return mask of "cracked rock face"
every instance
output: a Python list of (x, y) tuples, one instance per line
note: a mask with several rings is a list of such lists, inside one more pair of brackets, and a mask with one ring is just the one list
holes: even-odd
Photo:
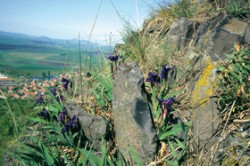
[(142, 73), (139, 67), (136, 63), (127, 64), (129, 65), (124, 64), (119, 67), (115, 77), (113, 91), (113, 110), (114, 126), (118, 147), (127, 162), (133, 163), (130, 153), (132, 148), (137, 154), (143, 162), (144, 164), (149, 163), (153, 159), (157, 149), (157, 145), (158, 139), (152, 118), (151, 113), (146, 100), (145, 96), (146, 94), (144, 88), (144, 78)]
[(196, 35), (194, 40), (193, 47), (195, 47), (197, 53), (208, 53), (211, 57), (213, 61), (217, 61), (220, 59), (224, 60), (226, 58), (225, 53), (228, 54), (232, 53), (233, 48), (235, 43), (242, 44), (249, 44), (249, 23), (246, 22), (234, 17), (221, 14), (221, 15), (218, 16), (208, 21), (201, 24)]
[(181, 20), (178, 20), (171, 25), (170, 29), (167, 34), (168, 43), (169, 43), (171, 47), (176, 47), (174, 48), (178, 51), (184, 49), (187, 45), (192, 39), (192, 36), (194, 32), (194, 24), (190, 21), (187, 20), (183, 18), (179, 19)]

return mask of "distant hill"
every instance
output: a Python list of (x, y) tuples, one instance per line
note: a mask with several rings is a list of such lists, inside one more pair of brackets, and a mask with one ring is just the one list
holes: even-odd
[[(16, 49), (22, 47), (22, 49), (27, 49), (31, 48), (35, 49), (42, 48), (53, 48), (68, 49), (69, 46), (72, 49), (78, 49), (78, 43), (79, 41), (75, 39), (70, 40), (56, 39), (52, 39), (48, 37), (44, 36), (31, 36), (23, 34), (6, 32), (0, 31), (0, 49)], [(109, 49), (113, 49), (113, 48), (109, 46), (105, 46), (83, 40), (80, 41), (81, 45), (81, 50), (85, 51), (87, 47), (87, 51), (100, 51), (100, 50), (104, 52), (108, 51), (112, 51)]]
[[(59, 73), (63, 70), (77, 68), (79, 64), (79, 40), (67, 40), (53, 39), (46, 37), (31, 36), (22, 34), (5, 32), (0, 31), (0, 72), (5, 73), (9, 75), (22, 76), (41, 76), (42, 73), (50, 71), (50, 72)], [(112, 47), (100, 45), (86, 41), (85, 39), (80, 41), (82, 59), (83, 63), (87, 64), (92, 63), (98, 65), (101, 57), (107, 57), (112, 51)]]

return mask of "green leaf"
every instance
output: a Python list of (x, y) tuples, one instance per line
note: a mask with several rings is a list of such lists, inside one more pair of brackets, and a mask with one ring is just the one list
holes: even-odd
[(161, 128), (159, 136), (160, 141), (161, 140), (163, 140), (172, 135), (175, 135), (180, 132), (187, 132), (188, 125), (192, 124), (190, 123), (192, 122), (183, 122), (185, 123), (180, 123), (173, 126), (171, 130), (168, 130), (172, 127), (171, 126), (167, 126), (164, 130), (164, 128)]
[(217, 69), (217, 71), (221, 72), (225, 70), (226, 69), (222, 66), (219, 66)]
[(104, 139), (102, 137), (102, 145), (101, 150), (102, 154), (101, 165), (104, 166), (106, 165), (106, 157), (107, 159), (106, 152), (106, 144)]
[(41, 142), (41, 146), (40, 144), (42, 152), (45, 160), (46, 162), (49, 166), (53, 166), (54, 164), (54, 160), (50, 153), (49, 149), (42, 143)]
[(174, 161), (166, 160), (167, 164), (171, 166), (179, 166), (178, 162), (175, 160)]
[(48, 110), (56, 114), (57, 116), (58, 114), (60, 111), (61, 110), (57, 108), (50, 105), (48, 106)]
[(49, 94), (50, 97), (53, 102), (53, 104), (58, 110), (62, 110), (63, 106), (61, 105), (60, 104), (55, 98), (50, 91), (49, 87), (46, 88), (47, 94)]
[(116, 163), (117, 166), (123, 166), (123, 163), (124, 159), (121, 153), (118, 152), (118, 161)]
[(169, 131), (167, 131), (161, 134), (159, 138), (161, 140), (163, 140), (172, 135), (176, 135), (178, 133), (182, 131), (181, 126), (180, 125), (176, 125)]
[(137, 154), (135, 150), (133, 149), (135, 148), (129, 147), (130, 151), (132, 157), (136, 163), (137, 166), (143, 166), (142, 162), (140, 158)]
[(186, 148), (184, 144), (178, 139), (176, 137), (175, 141), (177, 142), (179, 148), (180, 147), (181, 149), (185, 149)]
[(21, 147), (25, 150), (27, 150), (25, 151), (31, 154), (34, 154), (35, 153), (39, 155), (42, 155), (41, 151), (39, 147), (35, 145), (26, 143), (26, 144), (21, 143)]
[(36, 123), (47, 123), (47, 121), (39, 117), (28, 117), (28, 119)]
[(177, 154), (173, 145), (171, 141), (168, 141), (168, 144), (171, 150), (173, 157), (176, 158), (177, 156)]
[(22, 162), (24, 166), (25, 164), (25, 160), (21, 157), (23, 156), (19, 156), (21, 155), (16, 152), (16, 151), (14, 152), (7, 152), (8, 155), (17, 160), (21, 162), (21, 164)]

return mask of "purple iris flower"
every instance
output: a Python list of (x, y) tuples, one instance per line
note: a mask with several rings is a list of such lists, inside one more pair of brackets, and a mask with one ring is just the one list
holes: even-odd
[(175, 95), (173, 98), (169, 98), (165, 100), (160, 99), (158, 100), (161, 106), (163, 112), (163, 116), (165, 119), (167, 112), (169, 112), (170, 111), (172, 106), (175, 101)]
[(62, 129), (62, 133), (64, 133), (71, 128), (73, 129), (77, 128), (77, 117), (75, 114), (69, 121), (65, 126), (64, 124), (64, 127)]
[(148, 75), (147, 80), (146, 78), (146, 82), (150, 82), (152, 84), (160, 84), (161, 83), (160, 78), (158, 74), (153, 72), (149, 72)]
[(40, 113), (39, 115), (45, 119), (49, 120), (50, 118), (50, 116), (48, 112), (44, 107), (43, 109)]
[(69, 122), (73, 129), (77, 127), (77, 116), (75, 114), (70, 121), (71, 122)]
[(171, 111), (170, 110), (172, 106), (175, 101), (175, 96), (173, 97), (171, 99), (171, 97), (165, 100), (159, 99), (159, 102), (161, 106), (162, 110), (166, 110), (167, 108), (167, 111)]
[(43, 98), (43, 96), (41, 94), (36, 100), (36, 104), (40, 105), (44, 103)]
[(67, 91), (69, 83), (70, 85), (71, 89), (72, 88), (72, 84), (73, 84), (70, 80), (63, 78), (62, 77), (63, 86)]
[(62, 129), (62, 133), (65, 133), (67, 130), (67, 126), (65, 125)]
[(56, 96), (55, 99), (59, 102), (57, 103), (62, 103), (60, 102), (64, 101), (64, 96), (62, 95), (58, 95), (60, 96)]
[(66, 109), (64, 107), (63, 110), (59, 115), (57, 120), (60, 121), (62, 121), (65, 117), (65, 115), (67, 115)]
[(160, 78), (165, 80), (166, 82), (168, 79), (168, 74), (171, 70), (170, 77), (171, 78), (174, 76), (175, 72), (175, 66), (171, 67), (168, 65), (163, 65), (162, 68), (161, 75), (160, 73)]
[(54, 87), (50, 87), (50, 91), (53, 96), (56, 96), (56, 88)]
[(58, 121), (62, 121), (64, 119), (65, 115), (63, 112), (61, 113), (60, 113), (57, 119)]
[(163, 99), (161, 103), (164, 108), (167, 108), (168, 112), (170, 110), (172, 105), (175, 101), (175, 97), (171, 98), (169, 98), (165, 100), (164, 101)]
[(115, 55), (113, 56), (109, 56), (108, 59), (113, 62), (117, 62), (120, 56), (119, 55)]

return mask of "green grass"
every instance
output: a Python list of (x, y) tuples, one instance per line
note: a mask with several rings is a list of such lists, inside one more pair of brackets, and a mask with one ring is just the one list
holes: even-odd
[[(26, 128), (29, 123), (27, 119), (27, 116), (31, 116), (31, 115), (35, 116), (36, 114), (33, 109), (34, 107), (34, 103), (33, 99), (28, 99), (24, 100), (18, 99), (8, 99), (7, 101), (9, 105), (12, 112), (12, 115), (9, 109), (8, 108), (7, 104), (4, 99), (0, 99), (0, 165), (2, 165), (3, 154), (11, 143), (11, 142), (16, 140), (16, 136), (18, 137), (20, 134), (25, 132)], [(15, 123), (14, 123), (13, 118), (15, 118), (16, 125)], [(17, 131), (15, 130), (15, 126), (17, 127)], [(13, 115), (14, 117), (11, 116)]]
[[(50, 52), (50, 50), (43, 50), (43, 52), (39, 52), (19, 51), (14, 50), (2, 51), (1, 49), (0, 54), (0, 67), (8, 73), (15, 76), (18, 75), (25, 75), (29, 73), (36, 76), (43, 72), (45, 72), (49, 71), (49, 70), (62, 72), (65, 68), (70, 69), (75, 66), (76, 66), (80, 65), (76, 62), (76, 58), (77, 54), (76, 51), (72, 51), (72, 55), (61, 55), (63, 51), (57, 52), (58, 53)], [(97, 63), (98, 61), (98, 56), (93, 56), (91, 60), (92, 63)], [(89, 53), (85, 53), (87, 54), (83, 54), (83, 56), (89, 55)]]

